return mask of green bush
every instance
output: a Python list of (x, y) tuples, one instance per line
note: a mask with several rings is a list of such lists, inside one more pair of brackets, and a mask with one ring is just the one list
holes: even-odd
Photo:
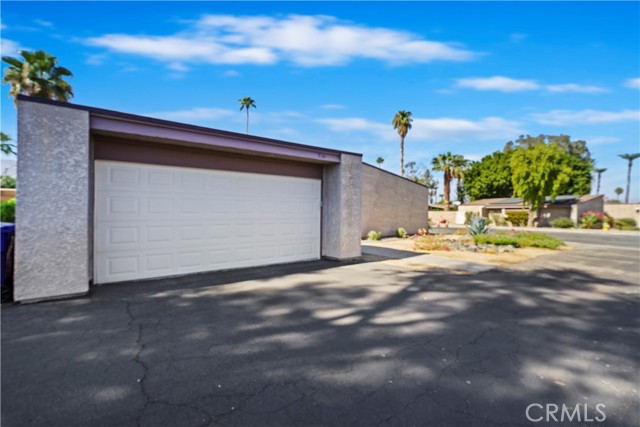
[(565, 244), (561, 240), (543, 233), (523, 232), (517, 233), (499, 233), (473, 236), (473, 237), (476, 244), (510, 245), (517, 247), (530, 247), (550, 249), (556, 249)]
[(382, 232), (373, 230), (372, 230), (368, 232), (367, 237), (368, 240), (381, 240), (382, 236)]
[(550, 222), (552, 227), (555, 228), (574, 228), (575, 224), (570, 218), (566, 217), (562, 217), (553, 220)]
[(615, 225), (617, 228), (630, 227), (635, 227), (637, 226), (637, 222), (632, 218), (620, 218), (615, 220)]
[(2, 222), (15, 223), (15, 214), (16, 198), (11, 199), (4, 202), (0, 203), (0, 221)]
[(529, 211), (507, 211), (506, 214), (506, 220), (514, 226), (523, 226), (527, 224), (529, 215)]
[(398, 228), (396, 233), (397, 237), (402, 238), (404, 238), (403, 239), (408, 237), (408, 235), (407, 230), (401, 227), (399, 228)]
[(473, 238), (476, 244), (480, 244), (507, 245), (511, 245), (515, 247), (520, 247), (519, 242), (515, 235), (511, 235), (504, 233), (498, 233), (494, 234), (482, 234), (474, 235)]
[(0, 187), (2, 188), (15, 189), (16, 187), (16, 180), (14, 177), (8, 176), (0, 176)]

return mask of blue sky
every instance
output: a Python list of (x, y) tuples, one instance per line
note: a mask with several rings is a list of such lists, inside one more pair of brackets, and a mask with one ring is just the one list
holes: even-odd
[[(239, 111), (238, 99), (250, 95), (258, 106), (251, 111), (250, 134), (364, 153), (364, 159), (372, 164), (379, 155), (385, 159), (384, 168), (399, 171), (399, 140), (389, 121), (399, 109), (412, 111), (415, 121), (406, 141), (405, 160), (427, 165), (433, 156), (449, 150), (475, 160), (503, 147), (506, 142), (523, 134), (569, 134), (575, 139), (585, 139), (599, 167), (609, 168), (602, 177), (602, 192), (614, 198), (613, 188), (626, 186), (626, 163), (617, 154), (640, 152), (640, 2), (613, 3), (575, 2), (494, 3), (282, 2), (138, 2), (46, 2), (37, 4), (2, 1), (2, 55), (15, 55), (16, 49), (44, 49), (57, 56), (61, 64), (74, 72), (75, 103), (164, 118), (243, 133), (245, 114)], [(5, 84), (2, 88), (2, 130), (15, 137), (16, 115)], [(640, 162), (635, 162), (631, 199), (640, 200)]]

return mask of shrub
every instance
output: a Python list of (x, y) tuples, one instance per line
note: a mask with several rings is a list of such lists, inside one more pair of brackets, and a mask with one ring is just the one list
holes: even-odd
[(16, 187), (16, 180), (14, 177), (8, 176), (0, 176), (0, 187), (2, 188), (15, 189)]
[(471, 222), (471, 224), (467, 227), (471, 235), (484, 234), (488, 233), (489, 229), (486, 223), (486, 219), (481, 217), (474, 217)]
[(16, 198), (11, 199), (4, 202), (0, 203), (0, 221), (2, 222), (15, 223), (15, 214)]
[(610, 216), (605, 213), (597, 211), (593, 211), (589, 210), (582, 213), (580, 223), (580, 227), (587, 229), (598, 229), (602, 228), (602, 223), (607, 222), (611, 225), (613, 225), (613, 220)]
[(418, 235), (420, 236), (424, 236), (428, 235), (428, 229), (426, 228), (419, 228), (418, 231)]
[(527, 224), (529, 215), (529, 211), (508, 211), (506, 214), (506, 220), (510, 222), (514, 226), (523, 226)]
[(382, 232), (373, 230), (372, 230), (368, 232), (367, 236), (367, 240), (381, 240), (382, 236)]
[(620, 218), (615, 220), (615, 226), (619, 228), (628, 227), (635, 227), (637, 226), (637, 222), (632, 218)]
[(515, 247), (520, 247), (519, 241), (514, 235), (510, 235), (505, 233), (498, 233), (494, 234), (480, 234), (473, 236), (475, 244), (482, 244), (505, 245), (511, 245)]
[(465, 220), (464, 225), (470, 226), (468, 225), (470, 225), (473, 218), (478, 217), (478, 214), (474, 212), (465, 212)]
[(450, 250), (449, 241), (445, 240), (440, 236), (430, 235), (424, 235), (426, 236), (421, 236), (416, 239), (414, 245), (414, 249), (417, 250), (433, 251), (434, 250)]
[(570, 218), (566, 217), (562, 217), (553, 220), (550, 222), (552, 227), (555, 228), (574, 228), (575, 224)]
[(474, 240), (476, 244), (511, 245), (517, 247), (532, 247), (550, 249), (556, 249), (565, 244), (561, 240), (543, 233), (521, 232), (511, 234), (503, 233), (499, 233), (483, 235), (477, 235), (473, 236)]
[(502, 226), (506, 225), (506, 219), (499, 213), (489, 213), (489, 218), (492, 223), (497, 226)]
[(401, 228), (398, 228), (396, 233), (397, 237), (402, 238), (404, 238), (403, 239), (408, 237), (408, 233), (407, 232), (404, 228), (400, 227)]

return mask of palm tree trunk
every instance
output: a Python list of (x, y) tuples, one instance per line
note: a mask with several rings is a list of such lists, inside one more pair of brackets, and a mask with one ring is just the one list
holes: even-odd
[(628, 204), (629, 202), (630, 185), (632, 168), (632, 160), (629, 160), (628, 169), (627, 183), (627, 187), (625, 197), (625, 203)]
[(449, 171), (445, 169), (444, 176), (444, 189), (445, 207), (445, 211), (449, 211), (450, 209), (450, 191), (451, 175)]
[(400, 172), (401, 176), (404, 176), (404, 136), (401, 136), (400, 147)]
[(249, 109), (247, 106), (246, 113), (246, 134), (250, 133), (249, 132)]
[(600, 194), (600, 187), (601, 177), (601, 173), (598, 173), (597, 182), (597, 186), (596, 195)]

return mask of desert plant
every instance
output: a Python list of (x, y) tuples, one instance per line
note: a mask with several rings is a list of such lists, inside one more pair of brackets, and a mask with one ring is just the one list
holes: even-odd
[(580, 223), (581, 228), (590, 229), (598, 229), (602, 228), (603, 223), (606, 222), (613, 225), (613, 220), (610, 216), (605, 213), (597, 211), (590, 210), (582, 213)]
[(474, 212), (465, 212), (465, 220), (464, 225), (468, 226), (469, 225), (470, 225), (473, 218), (478, 217), (478, 214)]
[(614, 220), (615, 228), (616, 228), (620, 230), (635, 230), (637, 226), (637, 223), (635, 219), (631, 218), (619, 218)]
[(461, 236), (465, 236), (471, 234), (468, 232), (470, 231), (465, 228), (459, 228), (461, 229), (457, 229), (453, 234), (454, 235)]
[(428, 235), (428, 229), (426, 228), (419, 228), (417, 234), (420, 236), (424, 236)]
[(550, 223), (553, 228), (573, 228), (575, 227), (575, 223), (570, 218), (566, 217), (563, 217), (552, 220)]
[(501, 213), (489, 213), (489, 218), (492, 223), (497, 226), (503, 226), (507, 225), (506, 219), (503, 217)]
[(381, 240), (382, 236), (382, 232), (373, 230), (372, 230), (368, 232), (367, 236), (367, 240)]
[(510, 211), (506, 213), (506, 220), (514, 226), (523, 226), (527, 223), (529, 215), (529, 211)]
[(408, 237), (408, 235), (407, 230), (401, 227), (397, 229), (396, 233), (397, 237), (401, 238), (403, 239)]
[(414, 245), (414, 249), (417, 250), (429, 251), (438, 250), (450, 250), (450, 241), (446, 240), (440, 236), (430, 235), (424, 235), (426, 236), (421, 236), (416, 239)]
[(0, 221), (2, 222), (15, 223), (15, 212), (16, 200), (17, 199), (13, 198), (0, 203)]
[(486, 219), (482, 217), (474, 217), (468, 227), (469, 233), (473, 236), (480, 234), (487, 234), (489, 230)]

